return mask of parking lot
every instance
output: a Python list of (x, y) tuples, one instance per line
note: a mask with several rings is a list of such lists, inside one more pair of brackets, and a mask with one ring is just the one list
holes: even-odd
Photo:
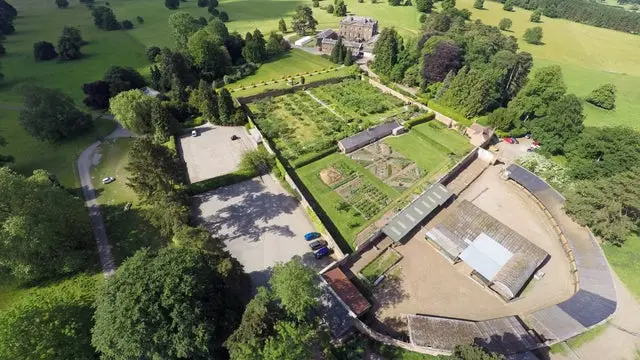
[[(195, 128), (199, 135), (194, 137), (189, 133), (180, 137), (179, 144), (183, 158), (186, 163), (190, 182), (193, 183), (229, 173), (237, 170), (239, 164), (243, 153), (255, 147), (254, 143), (247, 136), (243, 127), (223, 127), (210, 124), (206, 124)], [(230, 140), (234, 135), (239, 138), (236, 140)]]
[(284, 192), (280, 184), (270, 176), (262, 176), (244, 182), (221, 188), (193, 197), (193, 206), (201, 224), (207, 228), (214, 236), (224, 241), (227, 248), (235, 258), (237, 258), (251, 277), (255, 287), (266, 284), (271, 268), (276, 262), (285, 262), (299, 255), (305, 263), (319, 270), (331, 262), (329, 256), (317, 261), (304, 238), (304, 234), (315, 231), (304, 210), (295, 198)]

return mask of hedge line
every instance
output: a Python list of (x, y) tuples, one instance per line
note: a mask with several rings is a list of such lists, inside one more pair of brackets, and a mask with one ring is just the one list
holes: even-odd
[(431, 112), (427, 113), (419, 116), (406, 121), (403, 124), (405, 128), (410, 129), (415, 126), (419, 124), (425, 123), (435, 118), (435, 113)]
[(462, 125), (466, 126), (470, 126), (474, 122), (461, 114), (454, 110), (450, 108), (440, 104), (432, 100), (429, 100), (426, 105), (436, 111), (454, 120)]
[(336, 152), (338, 148), (336, 144), (334, 146), (322, 151), (303, 155), (290, 162), (291, 168), (296, 169), (311, 163), (324, 157)]
[(186, 190), (187, 194), (191, 196), (199, 194), (219, 188), (241, 182), (252, 178), (259, 175), (259, 171), (254, 170), (250, 171), (243, 170), (239, 170), (234, 172), (194, 183), (187, 186)]

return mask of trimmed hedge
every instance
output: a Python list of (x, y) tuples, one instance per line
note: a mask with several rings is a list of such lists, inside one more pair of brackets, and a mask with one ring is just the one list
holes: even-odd
[(405, 124), (403, 124), (405, 128), (410, 129), (414, 126), (415, 126), (419, 124), (425, 123), (435, 118), (435, 113), (431, 112), (427, 113), (419, 116), (408, 120), (403, 123)]
[(260, 174), (258, 171), (251, 171), (239, 170), (232, 173), (226, 174), (216, 177), (187, 185), (186, 191), (188, 195), (192, 196), (216, 189), (222, 187), (248, 180)]
[(290, 162), (291, 168), (296, 169), (302, 167), (315, 161), (325, 157), (337, 151), (338, 147), (335, 145), (327, 149), (319, 152), (306, 154), (301, 156)]
[(461, 114), (454, 110), (450, 108), (440, 104), (432, 100), (428, 100), (427, 106), (440, 113), (454, 120), (460, 124), (460, 125), (469, 126), (474, 122)]

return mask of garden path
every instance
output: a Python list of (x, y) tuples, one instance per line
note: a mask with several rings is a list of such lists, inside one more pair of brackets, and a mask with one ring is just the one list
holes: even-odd
[(305, 90), (305, 94), (306, 93), (317, 102), (321, 105), (327, 109), (336, 116), (340, 118), (341, 120), (346, 121), (342, 116), (325, 103), (312, 94), (309, 90)]

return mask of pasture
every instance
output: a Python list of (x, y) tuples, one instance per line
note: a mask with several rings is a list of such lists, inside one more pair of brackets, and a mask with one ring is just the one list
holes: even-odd
[[(530, 11), (518, 7), (512, 12), (503, 11), (501, 3), (485, 1), (483, 10), (473, 9), (473, 0), (458, 0), (457, 7), (469, 9), (472, 13), (472, 20), (479, 19), (486, 24), (497, 25), (501, 18), (510, 18), (513, 22), (512, 29), (504, 34), (518, 37), (520, 50), (529, 52), (534, 56), (534, 67), (557, 65), (562, 67), (568, 91), (582, 97), (604, 83), (611, 82), (618, 87), (616, 109), (609, 111), (599, 109), (585, 102), (586, 125), (598, 126), (617, 125), (627, 125), (640, 129), (640, 123), (637, 119), (637, 115), (640, 111), (640, 91), (637, 85), (640, 81), (640, 64), (636, 60), (640, 55), (640, 36), (590, 26), (561, 19), (542, 18), (542, 23), (535, 24), (529, 21)], [(544, 45), (532, 45), (521, 40), (525, 29), (535, 26), (543, 27), (544, 35), (543, 39)]]

